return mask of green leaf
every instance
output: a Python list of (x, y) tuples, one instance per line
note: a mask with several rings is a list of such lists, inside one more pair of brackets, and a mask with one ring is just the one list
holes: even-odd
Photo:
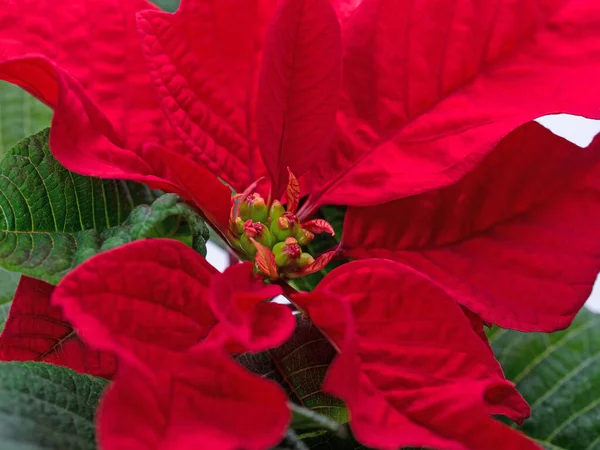
[(322, 431), (330, 431), (342, 438), (347, 438), (347, 432), (346, 428), (337, 422), (310, 409), (291, 403), (290, 404), (290, 408), (292, 412), (292, 420), (290, 427), (296, 432), (301, 434), (309, 432)]
[(48, 145), (48, 129), (23, 140), (12, 149), (0, 163), (0, 265), (4, 268), (55, 283), (77, 263), (78, 252), (85, 253), (85, 247), (97, 245), (98, 233), (121, 224), (136, 205), (151, 202), (155, 196), (147, 187), (134, 183), (115, 180), (103, 180), (76, 175), (63, 168), (51, 155)]
[(102, 244), (84, 248), (79, 247), (76, 254), (86, 259), (96, 253), (114, 248), (139, 239), (160, 237), (176, 239), (193, 248), (203, 256), (206, 256), (206, 242), (209, 236), (209, 230), (198, 214), (178, 196), (174, 194), (164, 194), (153, 202), (152, 205), (141, 205), (135, 208), (127, 219), (122, 225), (105, 230), (99, 237), (98, 243)]
[(179, 6), (180, 2), (180, 0), (151, 0), (151, 2), (155, 4), (162, 9), (169, 12), (175, 12)]
[(518, 389), (531, 406), (532, 416), (520, 429), (546, 448), (552, 450), (600, 450), (600, 316), (584, 309), (579, 314), (569, 329), (551, 334), (537, 333), (522, 333), (495, 328), (489, 334), (490, 341), (508, 379), (516, 383)]
[(289, 429), (286, 433), (281, 443), (276, 447), (272, 450), (310, 450), (306, 445), (293, 430)]
[(52, 110), (43, 104), (19, 87), (14, 85), (0, 80), (0, 159), (21, 139), (37, 132), (49, 126), (52, 118)]
[(306, 437), (303, 440), (305, 445), (311, 450), (368, 450), (368, 447), (364, 446), (355, 440), (354, 436), (350, 436), (347, 438), (343, 438), (338, 436), (333, 433), (328, 432), (323, 434)]
[[(272, 379), (280, 384), (286, 391), (290, 399), (295, 405), (294, 419), (291, 426), (297, 431), (298, 436), (308, 448), (351, 450), (362, 448), (349, 438), (340, 437), (339, 429), (331, 423), (344, 424), (348, 423), (348, 413), (343, 401), (324, 393), (321, 388), (326, 373), (337, 352), (321, 332), (308, 320), (298, 315), (296, 328), (292, 337), (280, 347), (257, 354), (244, 354), (238, 357), (239, 362), (253, 372)], [(297, 417), (302, 408), (319, 414), (312, 419), (327, 420), (327, 425), (314, 426), (304, 418)], [(285, 446), (281, 443), (280, 448), (293, 448), (295, 434), (288, 436)], [(320, 428), (336, 428), (337, 434)], [(336, 447), (327, 447), (332, 442), (336, 443)]]
[(0, 332), (2, 332), (4, 328), (9, 312), (12, 302), (7, 302), (9, 303), (3, 303), (0, 307)]
[(336, 351), (315, 325), (298, 315), (296, 328), (291, 338), (278, 348), (257, 354), (242, 354), (238, 359), (245, 367), (254, 372), (272, 379), (279, 383), (286, 390), (291, 401), (301, 406), (317, 412), (341, 424), (348, 423), (348, 414), (344, 402), (326, 394), (321, 389), (323, 380), (331, 362), (336, 355)]
[[(308, 320), (298, 314), (296, 328), (292, 337), (280, 347), (258, 354), (242, 354), (237, 360), (249, 370), (278, 382), (286, 391), (290, 400), (294, 403), (292, 407), (294, 411), (291, 427), (296, 433), (288, 435), (278, 448), (283, 449), (301, 448), (293, 437), (301, 438), (302, 444), (310, 449), (327, 450), (357, 450), (366, 448), (355, 441), (346, 427), (339, 427), (349, 421), (347, 409), (343, 401), (324, 393), (321, 388), (326, 373), (337, 352), (321, 332)], [(309, 417), (310, 412), (317, 413)]]
[(99, 399), (108, 382), (102, 379), (80, 374), (66, 368), (43, 363), (1, 362), (0, 367), (0, 441), (4, 450), (96, 450), (94, 418)]
[(8, 271), (0, 267), (0, 304), (8, 302), (12, 300), (18, 284), (20, 278), (20, 274)]

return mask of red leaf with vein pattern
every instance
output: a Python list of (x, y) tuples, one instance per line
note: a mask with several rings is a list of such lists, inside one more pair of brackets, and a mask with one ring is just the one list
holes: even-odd
[(285, 342), (291, 335), (295, 327), (295, 320), (291, 311), (286, 305), (264, 302), (284, 293), (281, 287), (267, 284), (253, 273), (255, 267), (250, 262), (230, 266), (223, 274), (214, 276), (212, 281), (210, 303), (212, 309), (224, 331), (238, 341), (246, 351), (254, 352), (277, 347)]
[(0, 338), (0, 361), (40, 361), (68, 367), (79, 372), (111, 379), (116, 369), (116, 361), (113, 356), (108, 354), (91, 349), (83, 343), (75, 333), (71, 326), (64, 318), (60, 308), (51, 305), (50, 301), (54, 286), (39, 280), (22, 276), (13, 300), (8, 318)]
[(288, 166), (288, 182), (286, 192), (286, 199), (287, 203), (286, 208), (288, 212), (295, 213), (298, 207), (300, 196), (300, 186), (298, 181)]
[(518, 126), (543, 115), (564, 112), (599, 119), (600, 72), (600, 2), (569, 0), (510, 1), (364, 0), (344, 25), (344, 99), (342, 111), (338, 116), (338, 138), (332, 151), (325, 152), (320, 163), (320, 180), (329, 187), (319, 202), (367, 206), (405, 197), (452, 184), (478, 165), (495, 147), (500, 140)]
[(231, 211), (231, 189), (221, 182), (214, 174), (204, 167), (177, 153), (156, 145), (146, 147), (146, 159), (158, 170), (157, 166), (162, 165), (162, 169), (171, 183), (175, 184), (178, 189), (170, 189), (190, 201), (200, 209), (205, 219), (207, 219), (213, 227), (227, 234)]
[(351, 258), (383, 257), (396, 260), (415, 268), (445, 287), (462, 304), (489, 322), (505, 327), (531, 331), (551, 331), (568, 326), (589, 295), (600, 267), (600, 258), (594, 249), (600, 233), (595, 225), (600, 221), (600, 137), (596, 139), (586, 151), (552, 133), (535, 122), (522, 127), (512, 134), (476, 169), (454, 186), (371, 208), (349, 208), (345, 219), (342, 247)]
[(265, 52), (260, 74), (257, 105), (257, 128), (261, 154), (272, 180), (275, 199), (279, 198), (285, 189), (288, 180), (287, 167), (298, 177), (315, 166), (315, 162), (327, 148), (332, 138), (341, 82), (341, 40), (338, 20), (328, 0), (282, 0), (270, 24), (265, 41)]
[[(19, 85), (55, 109), (51, 138), (51, 147), (54, 154), (64, 166), (81, 174), (152, 181), (150, 169), (136, 153), (144, 142), (159, 141), (171, 147), (177, 147), (180, 143), (163, 119), (154, 96), (135, 29), (135, 14), (142, 9), (154, 8), (144, 0), (90, 2), (82, 0), (35, 1), (24, 0), (4, 3), (0, 17), (0, 78)], [(88, 21), (94, 19), (93, 27)]]
[[(105, 449), (204, 448), (224, 449), (269, 447), (281, 440), (289, 422), (289, 411), (285, 394), (276, 384), (245, 371), (226, 354), (222, 346), (230, 337), (243, 337), (242, 341), (258, 351), (279, 344), (292, 332), (285, 324), (286, 318), (276, 313), (281, 305), (257, 304), (260, 300), (280, 292), (279, 288), (264, 285), (250, 277), (246, 270), (251, 265), (240, 265), (220, 274), (198, 254), (183, 244), (172, 240), (155, 239), (135, 242), (95, 256), (66, 276), (55, 291), (54, 302), (62, 306), (67, 317), (86, 343), (96, 348), (113, 352), (119, 358), (119, 373), (100, 407), (99, 440)], [(225, 334), (234, 324), (246, 326), (245, 333), (237, 330), (235, 336)], [(227, 290), (226, 285), (250, 289), (246, 292)], [(211, 306), (228, 322), (219, 324)], [(270, 320), (277, 316), (279, 322), (270, 321), (267, 331), (263, 311)], [(243, 271), (248, 279), (240, 286), (235, 286), (241, 276)], [(250, 314), (240, 321), (239, 310)], [(293, 328), (294, 319), (287, 310)]]
[(277, 267), (275, 261), (275, 257), (272, 251), (267, 247), (261, 244), (254, 239), (250, 238), (251, 241), (257, 250), (257, 253), (255, 257), (255, 262), (257, 266), (263, 273), (273, 280), (277, 280), (279, 276), (278, 275)]
[(323, 233), (328, 233), (333, 236), (336, 234), (332, 226), (326, 220), (320, 219), (315, 219), (302, 223), (301, 226), (302, 228), (316, 234)]
[(157, 354), (152, 376), (140, 373), (133, 367), (121, 367), (114, 382), (105, 395), (99, 409), (98, 422), (98, 439), (102, 448), (108, 450), (199, 449), (230, 450), (238, 449), (259, 450), (273, 447), (282, 439), (290, 419), (285, 392), (272, 381), (250, 373), (241, 367), (219, 348), (204, 345), (185, 355)]
[(352, 430), (362, 444), (384, 449), (394, 449), (406, 446), (423, 446), (447, 449), (537, 449), (536, 445), (514, 430), (493, 420), (489, 415), (503, 413), (520, 421), (529, 415), (529, 408), (510, 383), (505, 380), (489, 348), (472, 329), (470, 323), (454, 300), (428, 278), (409, 268), (386, 260), (367, 260), (346, 264), (332, 271), (312, 293), (295, 295), (293, 299), (340, 349), (342, 354), (332, 364), (324, 384), (325, 390), (345, 400), (350, 408)]
[(96, 348), (116, 353), (120, 359), (135, 363), (152, 360), (157, 346), (176, 352), (184, 351), (201, 342), (216, 324), (216, 319), (208, 303), (212, 276), (218, 272), (197, 253), (177, 240), (153, 239), (134, 242), (97, 255), (68, 274), (56, 288), (52, 302), (63, 307), (65, 316), (72, 324), (86, 343)]
[(192, 157), (229, 183), (236, 191), (240, 191), (266, 172), (257, 149), (253, 128), (254, 119), (253, 115), (257, 80), (264, 29), (276, 0), (183, 0), (176, 14), (151, 11), (138, 14), (138, 26), (151, 77), (156, 88), (162, 109), (175, 131), (189, 149)]

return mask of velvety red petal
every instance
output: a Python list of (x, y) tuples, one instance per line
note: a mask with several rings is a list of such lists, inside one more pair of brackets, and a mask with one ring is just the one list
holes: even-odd
[(454, 183), (479, 164), (501, 139), (518, 126), (543, 115), (563, 112), (595, 118), (600, 118), (597, 99), (600, 95), (600, 54), (600, 1), (544, 0), (532, 2), (458, 2), (451, 0), (364, 0), (344, 25), (344, 93), (343, 112), (338, 116), (339, 137), (335, 150), (324, 154), (320, 163), (321, 179), (330, 183), (322, 202), (367, 206), (417, 194)]
[(349, 208), (345, 221), (342, 244), (348, 256), (355, 258), (383, 257), (397, 260), (427, 274), (446, 289), (455, 299), (486, 321), (505, 327), (529, 331), (551, 331), (567, 327), (588, 297), (600, 268), (600, 256), (593, 250), (600, 236), (596, 223), (600, 220), (600, 137), (584, 150), (550, 132), (538, 124), (528, 124), (509, 136), (479, 167), (453, 186), (380, 206), (367, 208)]
[(255, 352), (277, 347), (287, 340), (291, 335), (295, 327), (295, 320), (290, 309), (284, 305), (264, 302), (284, 293), (280, 286), (265, 284), (263, 279), (258, 277), (254, 273), (254, 265), (248, 262), (231, 266), (223, 273), (212, 277), (210, 304), (221, 326), (245, 348), (249, 351)]
[(51, 148), (63, 165), (72, 170), (89, 175), (124, 178), (119, 170), (144, 174), (148, 166), (124, 149), (138, 149), (143, 142), (158, 141), (173, 147), (181, 144), (163, 118), (150, 81), (136, 30), (135, 15), (139, 10), (156, 8), (143, 0), (108, 0), (97, 2), (82, 0), (35, 1), (24, 0), (4, 4), (0, 16), (0, 44), (2, 51), (0, 58), (0, 78), (19, 85), (55, 109)]
[(284, 192), (288, 177), (287, 167), (298, 177), (317, 165), (332, 139), (341, 83), (341, 40), (339, 23), (329, 0), (283, 0), (277, 9), (267, 31), (264, 55), (259, 82), (257, 106), (257, 125), (261, 154), (273, 182), (274, 195), (277, 199)]
[[(501, 374), (489, 348), (474, 331), (461, 309), (442, 289), (426, 277), (408, 267), (386, 260), (365, 260), (346, 264), (334, 270), (310, 293), (297, 295), (293, 299), (338, 347), (341, 353), (329, 370), (324, 386), (327, 391), (344, 399), (350, 408), (352, 428), (356, 437), (365, 445), (386, 449), (394, 449), (405, 446), (423, 446), (445, 449), (533, 449), (538, 447), (515, 430), (494, 421), (489, 415), (499, 412), (498, 404), (504, 399), (513, 400), (514, 388)], [(522, 398), (520, 404), (521, 419), (530, 411)], [(512, 417), (518, 416), (519, 411), (512, 410)]]
[(351, 15), (361, 2), (363, 0), (330, 0), (335, 9), (338, 16), (341, 21), (345, 21)]
[(153, 359), (157, 348), (175, 351), (183, 351), (197, 344), (204, 339), (217, 322), (208, 303), (211, 277), (218, 272), (197, 253), (180, 242), (163, 239), (153, 239), (135, 242), (95, 256), (68, 274), (57, 287), (53, 296), (53, 303), (62, 307), (66, 318), (74, 327), (85, 343), (93, 347), (114, 352), (120, 359), (135, 363), (141, 362), (146, 364)]
[(52, 305), (50, 301), (54, 286), (39, 280), (22, 276), (13, 300), (8, 318), (0, 338), (0, 361), (40, 361), (68, 367), (79, 372), (107, 378), (111, 378), (116, 369), (116, 360), (112, 355), (91, 349), (82, 342), (64, 317), (60, 308)]
[(170, 355), (161, 359), (153, 377), (148, 377), (132, 367), (121, 367), (114, 382), (105, 395), (99, 408), (98, 429), (99, 443), (104, 450), (200, 449), (231, 450), (243, 448), (249, 450), (271, 448), (281, 440), (287, 428), (290, 418), (286, 395), (280, 387), (272, 381), (253, 374), (245, 370), (220, 349), (204, 345), (185, 355)]
[(126, 148), (124, 140), (115, 130), (107, 118), (87, 95), (81, 85), (67, 73), (45, 57), (26, 57), (17, 59), (0, 61), (0, 78), (20, 85), (30, 92), (35, 94), (55, 109), (50, 137), (50, 146), (54, 155), (66, 168), (81, 174), (109, 178), (131, 179), (159, 183), (164, 181), (152, 175), (153, 171), (138, 154)]
[(191, 156), (240, 191), (266, 172), (257, 149), (254, 128), (254, 102), (264, 29), (276, 0), (183, 0), (179, 9), (175, 14), (151, 11), (138, 14), (138, 26), (151, 77), (157, 90), (161, 106), (172, 127), (191, 152)]

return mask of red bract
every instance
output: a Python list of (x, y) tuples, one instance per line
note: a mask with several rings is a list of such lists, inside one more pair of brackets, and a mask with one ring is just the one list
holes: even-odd
[(459, 182), (449, 187), (374, 207), (348, 209), (344, 228), (343, 246), (348, 256), (355, 258), (376, 257), (390, 258), (408, 265), (427, 275), (447, 290), (454, 298), (487, 321), (506, 327), (530, 331), (551, 331), (567, 327), (588, 297), (600, 266), (600, 258), (594, 250), (598, 234), (595, 224), (600, 218), (598, 195), (600, 191), (600, 138), (596, 139), (585, 151), (552, 133), (540, 125), (533, 123), (519, 129), (503, 141), (499, 147), (474, 170)]
[[(83, 174), (134, 179), (178, 193), (194, 204), (240, 256), (253, 260), (262, 277), (280, 281), (320, 270), (333, 258), (334, 250), (315, 259), (301, 248), (319, 232), (334, 233), (330, 224), (308, 217), (323, 203), (349, 204), (341, 250), (364, 261), (349, 264), (327, 276), (313, 294), (295, 298), (342, 352), (324, 386), (347, 401), (358, 439), (384, 449), (417, 444), (451, 449), (532, 448), (532, 442), (488, 417), (499, 412), (519, 421), (528, 415), (528, 408), (504, 377), (482, 333), (481, 319), (520, 329), (549, 330), (567, 326), (589, 292), (600, 263), (591, 248), (599, 235), (590, 224), (597, 215), (597, 141), (585, 153), (534, 123), (510, 132), (538, 116), (559, 111), (598, 117), (600, 3), (591, 1), (479, 2), (385, 0), (335, 1), (336, 12), (326, 0), (263, 0), (184, 0), (176, 15), (150, 10), (136, 14), (141, 47), (133, 43), (133, 16), (142, 4), (104, 2), (89, 16), (102, 23), (90, 54), (101, 54), (97, 70), (81, 71), (76, 59), (65, 61), (87, 34), (68, 13), (58, 21), (60, 33), (32, 26), (11, 30), (7, 62), (0, 63), (0, 76), (23, 86), (56, 109), (50, 147), (64, 166)], [(101, 410), (100, 435), (107, 448), (146, 448), (159, 442), (171, 447), (260, 448), (276, 444), (288, 422), (284, 395), (269, 383), (241, 371), (223, 350), (260, 350), (280, 344), (291, 332), (290, 314), (281, 307), (259, 301), (276, 292), (250, 275), (250, 265), (235, 267), (222, 276), (182, 243), (146, 240), (95, 257), (68, 276), (54, 294), (87, 345), (116, 353), (123, 366)], [(27, 10), (26, 18), (43, 23), (50, 4), (29, 1), (9, 6), (3, 17)], [(103, 57), (109, 49), (131, 66), (116, 76)], [(261, 404), (248, 429), (240, 417), (254, 402)], [(203, 405), (214, 390), (219, 395), (214, 416)], [(57, 38), (51, 49), (39, 48), (43, 57), (27, 56), (48, 41), (48, 35)], [(114, 49), (114, 35), (103, 27), (125, 24)], [(158, 104), (173, 131), (165, 131)], [(76, 2), (79, 11), (89, 12), (88, 2)], [(216, 370), (230, 390), (216, 384)], [(250, 384), (252, 392), (239, 392), (240, 383)], [(149, 71), (140, 68), (140, 47)], [(240, 193), (233, 196), (217, 176)], [(122, 53), (128, 46), (135, 49), (129, 60)], [(143, 379), (139, 394), (129, 387)], [(159, 98), (154, 102), (150, 80)]]
[(79, 372), (86, 373), (106, 378), (112, 377), (116, 369), (116, 362), (113, 356), (90, 348), (82, 342), (73, 329), (70, 323), (64, 317), (60, 308), (51, 304), (50, 299), (54, 290), (53, 286), (42, 281), (23, 276), (20, 281), (14, 297), (10, 313), (0, 338), (0, 361), (40, 361), (69, 367)]
[[(113, 384), (100, 407), (99, 438), (102, 447), (108, 449), (203, 448), (228, 449), (244, 448), (261, 449), (274, 445), (282, 438), (289, 420), (286, 394), (273, 382), (248, 373), (226, 353), (224, 346), (228, 341), (259, 351), (279, 345), (290, 337), (294, 324), (293, 316), (286, 307), (262, 302), (281, 293), (280, 287), (264, 285), (251, 277), (251, 264), (237, 265), (220, 274), (194, 251), (179, 242), (168, 240), (149, 240), (136, 242), (96, 256), (69, 274), (54, 291), (53, 302), (63, 308), (64, 314), (88, 346), (118, 356), (119, 368)], [(263, 322), (269, 318), (269, 327)]]
[(448, 449), (533, 449), (538, 447), (515, 431), (491, 419), (489, 415), (502, 413), (520, 422), (529, 415), (529, 407), (503, 375), (490, 349), (472, 329), (468, 320), (455, 302), (437, 285), (408, 267), (384, 260), (366, 260), (347, 264), (331, 272), (312, 293), (295, 295), (293, 299), (340, 349), (341, 353), (329, 370), (324, 386), (327, 391), (344, 399), (350, 408), (352, 428), (357, 438), (366, 445), (386, 449), (395, 449), (407, 446), (423, 446)]
[(600, 26), (600, 3), (586, 0), (543, 0), (532, 2), (490, 1), (475, 2), (392, 0), (364, 0), (344, 25), (344, 100), (338, 116), (338, 138), (333, 151), (324, 154), (320, 166), (320, 182), (325, 188), (318, 202), (366, 206), (394, 200), (452, 184), (478, 165), (506, 135), (518, 126), (543, 115), (562, 112), (600, 118), (597, 100), (600, 94), (600, 86), (593, 82), (600, 74), (600, 36), (596, 31)]

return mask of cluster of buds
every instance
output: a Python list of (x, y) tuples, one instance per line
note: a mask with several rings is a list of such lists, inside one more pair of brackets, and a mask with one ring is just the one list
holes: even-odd
[[(257, 268), (273, 279), (282, 276), (291, 278), (314, 272), (315, 258), (303, 248), (314, 239), (314, 233), (326, 232), (334, 235), (333, 229), (330, 224), (323, 220), (319, 219), (301, 223), (296, 214), (298, 198), (293, 198), (294, 193), (299, 194), (299, 189), (287, 189), (287, 210), (280, 201), (275, 200), (268, 204), (260, 194), (255, 192), (238, 195), (232, 199), (232, 207), (230, 219), (230, 230), (233, 236), (233, 240), (248, 258), (256, 261)], [(297, 188), (297, 182), (290, 173), (290, 184)]]

